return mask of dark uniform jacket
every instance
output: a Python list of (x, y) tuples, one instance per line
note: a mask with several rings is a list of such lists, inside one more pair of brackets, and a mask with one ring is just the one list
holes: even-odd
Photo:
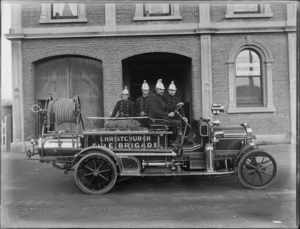
[(140, 98), (139, 96), (136, 100), (135, 106), (135, 110), (137, 114), (137, 116), (148, 116), (149, 114), (149, 96), (145, 97), (141, 96)]
[(174, 107), (167, 105), (162, 96), (156, 93), (155, 93), (149, 97), (149, 100), (150, 118), (167, 119), (168, 119), (168, 113), (175, 110), (176, 106)]
[[(173, 107), (175, 106), (176, 108), (176, 103), (177, 105), (180, 101), (178, 97), (176, 96), (172, 96), (168, 94), (166, 95), (164, 95), (163, 97), (164, 101), (170, 106)], [(183, 107), (182, 107), (178, 110), (180, 114), (183, 117), (185, 117), (185, 113)]]
[(111, 117), (115, 117), (118, 111), (119, 113), (119, 117), (131, 117), (135, 116), (134, 105), (134, 103), (128, 99), (129, 100), (121, 100), (117, 102), (111, 115)]

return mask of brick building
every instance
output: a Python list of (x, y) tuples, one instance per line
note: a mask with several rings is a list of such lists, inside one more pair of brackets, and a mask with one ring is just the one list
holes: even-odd
[(29, 109), (34, 103), (43, 103), (50, 93), (54, 98), (71, 97), (78, 93), (80, 97), (84, 116), (109, 116), (124, 86), (128, 86), (133, 100), (141, 95), (140, 88), (144, 79), (148, 81), (152, 90), (157, 80), (161, 77), (166, 87), (173, 79), (178, 89), (177, 94), (185, 104), (185, 110), (189, 120), (210, 116), (210, 107), (213, 102), (218, 102), (224, 105), (226, 112), (219, 117), (222, 123), (228, 125), (249, 122), (259, 141), (286, 142), (295, 142), (296, 130), (296, 109), (294, 105), (296, 100), (296, 3), (287, 1), (254, 3), (215, 1), (204, 2), (200, 1), (177, 1), (165, 3), (129, 2), (107, 2), (88, 1), (81, 3), (51, 3), (34, 1), (27, 3), (11, 3), (12, 11), (12, 27), (6, 36), (12, 43), (13, 107), (13, 137), (12, 150), (23, 150), (31, 138), (37, 137), (39, 128), (38, 116)]

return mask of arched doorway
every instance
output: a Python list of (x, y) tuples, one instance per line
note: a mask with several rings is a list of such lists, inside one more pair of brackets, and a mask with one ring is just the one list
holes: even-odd
[[(192, 101), (191, 84), (191, 59), (187, 57), (181, 55), (168, 53), (158, 53), (147, 53), (134, 56), (127, 58), (122, 61), (123, 73), (123, 86), (128, 86), (131, 95), (131, 99), (135, 101), (137, 97), (141, 96), (141, 86), (144, 80), (146, 80), (150, 86), (150, 89), (153, 94), (156, 83), (158, 79), (162, 79), (166, 89), (167, 89), (171, 81), (175, 81), (177, 89), (176, 95), (179, 99), (185, 103), (185, 112), (187, 117), (190, 118), (191, 110), (192, 105), (190, 101)], [(167, 93), (167, 90), (164, 92)]]
[[(35, 87), (35, 99), (37, 103), (43, 105), (50, 93), (53, 98), (73, 98), (78, 93), (81, 103), (81, 112), (83, 117), (92, 116), (103, 116), (103, 75), (102, 62), (98, 60), (81, 56), (57, 56), (38, 61), (34, 63)], [(75, 131), (75, 124), (62, 124), (56, 126), (56, 130), (64, 130)], [(85, 124), (89, 128), (101, 127), (102, 123), (101, 122), (85, 120)], [(37, 124), (37, 133), (40, 133), (41, 129), (42, 118), (40, 116), (40, 120)]]

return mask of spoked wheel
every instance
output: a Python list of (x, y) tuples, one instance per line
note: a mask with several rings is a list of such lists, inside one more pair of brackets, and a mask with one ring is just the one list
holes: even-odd
[(79, 162), (75, 170), (75, 179), (77, 184), (82, 191), (88, 194), (103, 194), (111, 190), (116, 182), (117, 178), (117, 169), (115, 164), (111, 158), (106, 155), (102, 153), (90, 153), (82, 158)]
[(277, 176), (278, 171), (276, 162), (274, 158), (262, 149), (256, 149), (246, 153), (239, 162), (238, 167), (238, 175), (242, 184), (248, 188), (255, 189), (262, 189), (267, 187), (271, 185), (275, 180)]

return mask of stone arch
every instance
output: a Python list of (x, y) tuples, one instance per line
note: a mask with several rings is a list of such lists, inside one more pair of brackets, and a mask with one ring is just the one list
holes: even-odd
[(157, 45), (146, 46), (144, 45), (139, 45), (132, 48), (128, 48), (120, 51), (118, 55), (118, 60), (120, 61), (129, 57), (141, 54), (159, 52), (175, 54), (181, 55), (192, 59), (194, 55), (193, 50), (183, 45), (169, 45), (167, 46), (159, 44)]
[(97, 50), (89, 48), (84, 46), (72, 45), (51, 45), (53, 46), (48, 46), (43, 49), (43, 52), (37, 53), (30, 62), (32, 63), (39, 60), (50, 57), (54, 56), (65, 55), (77, 55), (84, 56), (96, 59), (101, 61), (105, 60), (105, 53), (101, 50)]
[[(30, 76), (32, 90), (30, 90), (31, 103), (35, 103), (39, 99), (47, 98), (43, 92), (43, 85), (53, 96), (53, 87), (55, 92), (58, 92), (54, 98), (60, 98), (75, 96), (75, 90), (81, 91), (80, 98), (82, 104), (81, 109), (91, 116), (92, 114), (103, 115), (103, 76), (102, 59), (106, 56), (102, 53), (83, 46), (67, 45), (61, 46), (59, 45), (54, 47), (52, 46), (45, 47), (42, 52), (32, 58), (30, 63), (33, 70)], [(59, 68), (62, 66), (67, 66), (62, 73), (57, 74), (61, 76), (62, 81), (54, 86), (51, 84), (47, 84), (48, 80), (43, 79), (43, 74), (38, 74), (43, 71), (38, 71), (38, 66), (56, 59), (60, 60), (64, 58), (67, 59), (72, 58), (72, 61), (64, 62), (59, 61), (54, 63), (56, 65), (42, 65), (47, 68), (40, 67), (39, 69), (54, 69), (58, 66), (56, 63), (60, 63)], [(50, 73), (49, 81), (54, 82), (53, 78), (51, 79), (56, 74), (50, 71), (46, 71)], [(33, 133), (37, 135), (39, 123), (33, 122), (36, 125)], [(67, 129), (71, 128), (71, 125), (61, 127)], [(70, 80), (65, 80), (65, 75), (68, 75)], [(72, 66), (73, 72), (66, 70), (67, 69), (72, 69), (68, 66)], [(96, 105), (92, 105), (92, 101), (96, 101)], [(72, 88), (68, 86), (72, 84)], [(47, 79), (49, 77), (45, 74)], [(85, 63), (82, 66), (81, 63)], [(75, 76), (72, 79), (71, 76)], [(99, 122), (97, 125), (101, 125)], [(67, 64), (72, 63), (72, 65)]]
[[(124, 67), (125, 71), (123, 69), (123, 78), (124, 85), (130, 85), (130, 93), (135, 100), (140, 94), (140, 86), (138, 82), (143, 82), (139, 80), (147, 80), (152, 91), (156, 82), (157, 73), (162, 75), (165, 86), (171, 82), (171, 78), (176, 82), (178, 90), (177, 95), (182, 101), (186, 103), (185, 111), (187, 116), (191, 118), (193, 114), (192, 107), (192, 90), (190, 90), (194, 72), (193, 72), (196, 65), (195, 62), (197, 59), (197, 51), (190, 48), (181, 43), (164, 45), (157, 43), (145, 45), (137, 45), (131, 48), (124, 48), (118, 53), (117, 60)], [(134, 59), (138, 59), (140, 55), (149, 58), (145, 68), (149, 68), (147, 72), (141, 73), (144, 65), (140, 61), (139, 70), (127, 70), (130, 68), (127, 64), (127, 59), (134, 66)], [(173, 58), (177, 61), (181, 62), (179, 73), (174, 70), (177, 66), (169, 67), (173, 64), (168, 64), (162, 67), (163, 63), (170, 63)], [(161, 66), (155, 62), (156, 55), (162, 57)], [(150, 69), (151, 63), (157, 67)], [(183, 77), (184, 73), (188, 78)], [(144, 78), (139, 78), (141, 76)]]
[(263, 55), (263, 59), (267, 62), (273, 62), (273, 56), (271, 52), (262, 42), (255, 40), (253, 40), (251, 36), (246, 36), (244, 41), (242, 41), (236, 44), (234, 48), (230, 51), (228, 58), (228, 62), (230, 63), (234, 63), (236, 57), (241, 50), (245, 48), (253, 48), (261, 54)]

